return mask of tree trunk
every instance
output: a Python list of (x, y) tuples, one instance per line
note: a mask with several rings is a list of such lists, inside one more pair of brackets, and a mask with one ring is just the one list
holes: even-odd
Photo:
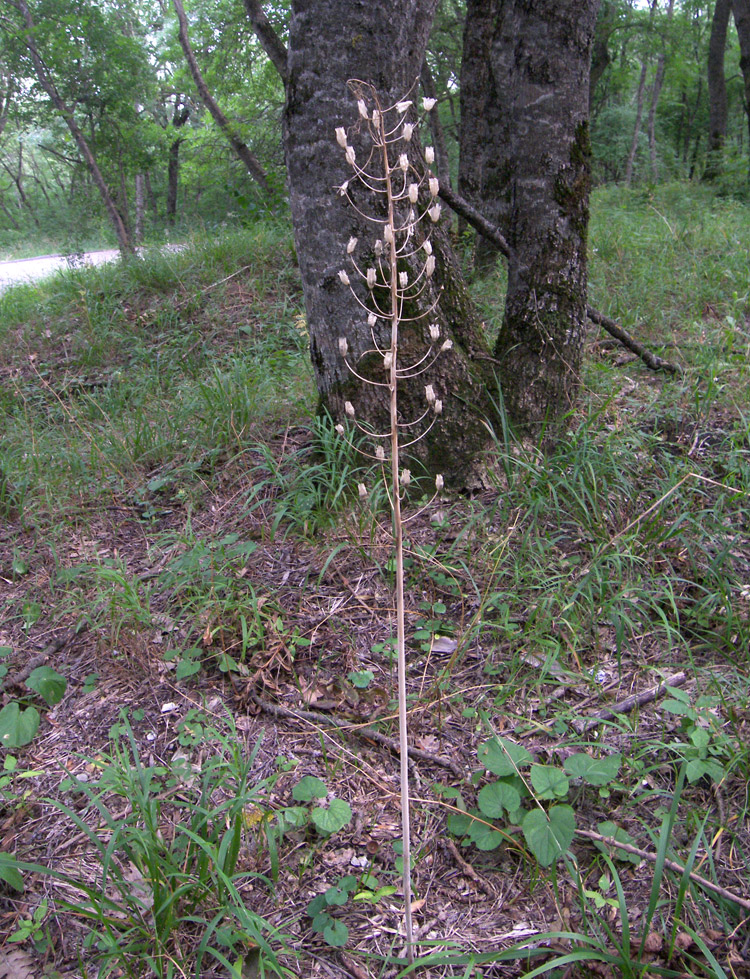
[[(168, 174), (166, 204), (166, 216), (167, 224), (171, 226), (175, 223), (176, 217), (179, 177), (179, 157), (180, 147), (183, 139), (180, 135), (175, 135), (169, 147), (168, 158)], [(176, 134), (187, 123), (190, 115), (190, 108), (181, 104), (181, 97), (177, 95), (175, 103), (171, 125)]]
[(26, 28), (24, 41), (32, 62), (38, 81), (65, 122), (87, 166), (89, 172), (101, 196), (117, 237), (122, 254), (133, 253), (133, 246), (121, 217), (86, 139), (78, 125), (72, 112), (65, 103), (56, 88), (37, 49), (34, 39), (34, 21), (25, 0), (10, 0), (21, 14)]
[(744, 102), (748, 123), (750, 131), (750, 0), (732, 0), (732, 9), (740, 45), (740, 65), (744, 82)]
[(179, 28), (179, 39), (190, 71), (202, 102), (206, 107), (228, 141), (238, 159), (244, 164), (248, 172), (266, 195), (270, 195), (271, 188), (266, 175), (258, 159), (247, 144), (239, 137), (211, 94), (201, 73), (190, 44), (187, 20), (181, 0), (172, 0), (178, 18)]
[(152, 187), (149, 173), (147, 170), (144, 174), (144, 183), (146, 196), (154, 225), (158, 224), (158, 211), (156, 197)]
[[(341, 3), (336, 0), (293, 0), (290, 26), (284, 140), (294, 232), (305, 297), (312, 359), (322, 406), (336, 419), (343, 418), (346, 400), (377, 426), (388, 408), (379, 388), (361, 384), (349, 373), (338, 349), (338, 337), (346, 336), (354, 362), (374, 345), (360, 306), (337, 275), (346, 265), (348, 239), (359, 238), (357, 257), (363, 268), (378, 264), (372, 254), (373, 228), (336, 190), (352, 175), (333, 133), (338, 126), (346, 129), (357, 146), (358, 105), (346, 82), (358, 78), (373, 85), (384, 107), (406, 98), (414, 101), (430, 28), (438, 0), (405, 0), (386, 9), (384, 3)], [(430, 473), (442, 472), (454, 485), (465, 485), (470, 463), (489, 442), (483, 419), (492, 415), (492, 406), (486, 391), (490, 360), (479, 321), (458, 270), (446, 233), (436, 224), (431, 233), (437, 268), (430, 284), (408, 311), (409, 317), (427, 314), (454, 346), (428, 374), (399, 393), (399, 405), (407, 420), (424, 412), (424, 382), (429, 380), (446, 406), (439, 424), (410, 450)], [(399, 361), (407, 364), (423, 347), (427, 327), (402, 331)], [(414, 168), (422, 167), (418, 144), (413, 139), (405, 149)], [(376, 324), (376, 338), (387, 347), (384, 331)], [(422, 240), (422, 224), (416, 230), (416, 241)], [(360, 149), (357, 159), (366, 160), (366, 150)], [(413, 282), (414, 268), (404, 267)]]
[(611, 62), (611, 58), (609, 50), (609, 41), (613, 26), (616, 22), (616, 11), (610, 0), (604, 0), (597, 21), (593, 43), (589, 87), (589, 114), (592, 114), (595, 90), (600, 80)]
[(723, 153), (727, 130), (727, 93), (724, 69), (725, 54), (729, 17), (731, 9), (731, 0), (716, 0), (712, 21), (707, 60), (707, 72), (709, 103), (709, 126), (707, 160), (702, 179), (708, 181), (715, 180), (723, 170)]
[[(476, 206), (480, 205), (485, 216), (500, 228), (503, 224), (499, 208), (503, 188), (498, 186), (497, 146), (494, 140), (490, 141), (490, 133), (497, 133), (502, 125), (501, 118), (496, 118), (501, 111), (500, 100), (492, 76), (490, 56), (494, 34), (503, 8), (503, 0), (467, 0), (460, 78), (460, 110), (458, 188), (459, 195)], [(476, 270), (485, 270), (493, 266), (497, 256), (496, 247), (481, 235), (477, 240), (474, 259)]]
[(264, 11), (260, 0), (242, 0), (254, 31), (269, 58), (279, 74), (285, 86), (287, 81), (287, 61), (288, 53), (285, 46), (276, 33)]
[[(636, 99), (636, 115), (631, 146), (626, 163), (625, 184), (629, 188), (632, 182), (635, 159), (637, 153), (640, 136), (646, 80), (648, 71), (649, 56), (643, 56)], [(650, 8), (649, 23), (649, 33), (652, 27), (658, 0), (652, 0)]]
[(144, 234), (145, 200), (144, 187), (144, 176), (142, 172), (135, 175), (135, 243), (139, 245), (143, 244)]
[(0, 77), (0, 135), (2, 135), (7, 123), (10, 109), (15, 91), (15, 80), (9, 75)]
[(492, 66), (496, 90), (503, 91), (511, 108), (505, 164), (509, 172), (507, 232), (513, 259), (509, 262), (505, 317), (496, 346), (504, 401), (512, 421), (527, 433), (538, 434), (570, 409), (576, 397), (587, 318), (587, 279), (586, 250), (590, 180), (590, 154), (588, 132), (589, 66), (598, 0), (504, 0), (502, 30), (494, 35)]
[(179, 178), (179, 150), (183, 139), (179, 136), (172, 141), (169, 147), (168, 160), (168, 175), (166, 201), (166, 219), (169, 226), (174, 225), (176, 218), (177, 201)]
[[(656, 111), (664, 80), (666, 64), (666, 39), (662, 40), (662, 49), (659, 54), (652, 89), (651, 101), (647, 126), (649, 146), (649, 151), (652, 179), (655, 184), (658, 180), (658, 165), (656, 149), (655, 123)], [(674, 0), (668, 0), (667, 21), (668, 26), (672, 22), (674, 7)]]

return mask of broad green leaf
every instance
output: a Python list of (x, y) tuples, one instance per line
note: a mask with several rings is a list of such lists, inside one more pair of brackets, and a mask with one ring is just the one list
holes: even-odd
[(569, 781), (563, 771), (555, 766), (539, 765), (532, 765), (530, 772), (530, 781), (538, 798), (544, 800), (563, 798), (567, 795), (569, 787)]
[(27, 574), (29, 570), (28, 562), (20, 555), (15, 555), (12, 560), (12, 569), (15, 574), (21, 576)]
[(700, 749), (705, 748), (709, 745), (711, 738), (711, 734), (703, 728), (695, 727), (690, 734), (690, 739), (694, 746)]
[(495, 782), (485, 786), (479, 791), (477, 799), (481, 813), (490, 818), (498, 818), (502, 816), (504, 810), (508, 812), (516, 810), (520, 805), (520, 795), (514, 787), (504, 782)]
[(673, 714), (690, 716), (694, 714), (695, 712), (693, 708), (689, 703), (685, 703), (674, 699), (667, 699), (661, 702), (662, 709)]
[(329, 835), (341, 829), (352, 820), (352, 811), (348, 803), (339, 799), (332, 799), (328, 807), (318, 807), (313, 810), (311, 816), (313, 822), (319, 832), (325, 835)]
[(181, 680), (197, 673), (201, 667), (201, 663), (191, 659), (183, 659), (178, 662), (175, 672), (175, 676), (177, 680)]
[(469, 827), (468, 835), (470, 839), (479, 850), (488, 851), (495, 849), (501, 845), (504, 841), (504, 836), (492, 825), (481, 819), (473, 819)]
[(564, 763), (565, 771), (572, 776), (581, 778), (589, 784), (595, 786), (604, 786), (616, 778), (620, 770), (622, 755), (618, 753), (603, 756), (596, 759), (585, 753), (577, 753), (566, 759)]
[(720, 782), (725, 774), (724, 766), (715, 760), (707, 759), (691, 759), (686, 766), (686, 777), (690, 783), (697, 781), (703, 777), (708, 775), (712, 782)]
[(295, 801), (307, 802), (317, 798), (324, 798), (327, 794), (327, 789), (324, 783), (318, 777), (308, 775), (302, 777), (292, 790), (292, 795)]
[(566, 805), (552, 806), (548, 812), (537, 808), (529, 812), (524, 818), (522, 828), (527, 844), (541, 866), (549, 866), (567, 850), (575, 836), (575, 817), (573, 809)]
[[(619, 842), (634, 845), (634, 840), (624, 829), (618, 826), (612, 821), (605, 821), (597, 825), (597, 830), (602, 836), (609, 837)], [(605, 844), (597, 841), (594, 845), (602, 852), (608, 852), (612, 859), (617, 860), (630, 862), (637, 865), (642, 861), (638, 855), (629, 853), (617, 847), (609, 847)]]
[(346, 943), (348, 939), (348, 927), (340, 921), (332, 919), (330, 924), (323, 930), (323, 937), (330, 946), (337, 948), (342, 948)]
[(22, 709), (17, 702), (13, 701), (0, 710), (0, 746), (7, 748), (15, 748), (28, 744), (34, 737), (38, 729), (40, 721), (39, 712), (32, 706)]
[(516, 774), (517, 769), (528, 765), (533, 761), (533, 757), (527, 749), (505, 738), (496, 737), (490, 739), (482, 744), (477, 751), (478, 760), (487, 770), (500, 777)]
[(370, 670), (365, 670), (361, 671), (353, 671), (348, 674), (348, 679), (357, 689), (364, 689), (368, 687), (374, 678), (374, 673)]
[(469, 814), (464, 812), (452, 812), (448, 815), (447, 822), (447, 827), (450, 833), (460, 837), (466, 835), (473, 820)]
[(47, 703), (52, 706), (60, 702), (64, 695), (67, 684), (67, 680), (49, 666), (41, 666), (32, 671), (26, 683), (29, 688), (40, 694)]
[(9, 646), (0, 646), (0, 659), (9, 656), (13, 653), (13, 648)]
[[(314, 916), (311, 927), (314, 932), (323, 932), (325, 928), (329, 926), (334, 920), (328, 912), (320, 910)], [(321, 898), (325, 907), (325, 895), (320, 895), (308, 906), (308, 914), (312, 915), (311, 908), (317, 907), (317, 903)]]
[(281, 832), (284, 833), (292, 829), (298, 829), (304, 827), (307, 823), (309, 819), (309, 810), (303, 806), (291, 806), (280, 810), (277, 817), (277, 824)]
[[(326, 901), (325, 894), (319, 894), (308, 903), (307, 910), (307, 914), (312, 918), (317, 920), (318, 916), (323, 912), (327, 905)], [(313, 931), (322, 931), (326, 924), (322, 924), (318, 929), (313, 922)]]
[(350, 896), (348, 891), (339, 886), (332, 886), (324, 893), (326, 905), (331, 905), (342, 906), (346, 904)]
[(353, 896), (353, 901), (367, 902), (376, 903), (383, 898), (391, 896), (397, 892), (397, 888), (392, 885), (386, 885), (374, 891), (368, 890), (360, 891)]

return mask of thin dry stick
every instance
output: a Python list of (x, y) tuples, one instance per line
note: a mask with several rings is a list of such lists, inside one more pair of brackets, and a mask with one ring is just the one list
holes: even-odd
[(584, 733), (597, 726), (604, 720), (613, 720), (616, 715), (628, 712), (635, 707), (650, 703), (666, 692), (667, 688), (681, 686), (686, 682), (687, 676), (683, 671), (668, 678), (657, 685), (638, 694), (634, 694), (586, 719), (578, 719), (573, 721), (573, 727), (580, 733)]
[[(442, 403), (431, 385), (425, 385), (426, 408), (419, 418), (409, 421), (399, 419), (398, 385), (423, 373), (452, 342), (448, 339), (436, 350), (440, 334), (439, 324), (429, 324), (430, 340), (426, 355), (406, 367), (398, 360), (399, 330), (404, 304), (429, 290), (436, 261), (428, 235), (420, 242), (419, 224), (428, 216), (433, 223), (439, 219), (438, 182), (430, 171), (418, 173), (409, 161), (408, 152), (398, 152), (398, 162), (392, 165), (388, 154), (403, 140), (400, 150), (406, 150), (416, 125), (405, 120), (411, 100), (406, 99), (384, 110), (373, 87), (355, 80), (349, 84), (357, 99), (360, 120), (366, 120), (373, 152), (363, 170), (356, 162), (356, 154), (343, 127), (336, 128), (336, 137), (355, 176), (366, 190), (384, 198), (386, 218), (366, 214), (348, 193), (349, 180), (339, 189), (359, 215), (382, 228), (383, 238), (374, 245), (375, 260), (370, 267), (360, 267), (354, 255), (358, 239), (351, 237), (346, 250), (356, 278), (368, 288), (367, 298), (364, 302), (352, 286), (347, 270), (338, 271), (339, 278), (366, 313), (374, 346), (368, 353), (380, 355), (388, 379), (386, 383), (361, 375), (358, 361), (349, 362), (347, 338), (339, 337), (339, 350), (351, 374), (362, 383), (388, 389), (389, 425), (387, 432), (375, 433), (355, 421), (355, 410), (351, 402), (344, 402), (345, 413), (359, 431), (375, 440), (374, 452), (363, 453), (381, 463), (391, 509), (396, 575), (397, 656), (402, 840), (405, 938), (408, 962), (414, 962), (412, 910), (409, 774), (409, 752), (407, 726), (403, 521), (401, 509), (401, 496), (412, 479), (408, 469), (400, 470), (401, 452), (424, 436), (442, 411)], [(410, 284), (407, 270), (399, 270), (399, 257), (422, 266)], [(429, 186), (430, 205), (420, 210), (420, 187)], [(380, 326), (391, 331), (386, 350), (375, 330)], [(434, 161), (434, 151), (429, 147), (424, 156), (428, 166)], [(443, 476), (437, 475), (435, 497), (443, 487)], [(412, 322), (428, 317), (435, 303), (425, 313), (410, 318)], [(423, 100), (427, 113), (434, 105), (432, 98)], [(413, 434), (423, 420), (428, 419), (421, 434)], [(359, 485), (360, 498), (368, 495), (364, 484)], [(385, 441), (391, 447), (386, 466)], [(380, 172), (374, 173), (369, 165), (376, 162)], [(343, 436), (346, 429), (339, 423), (336, 430)], [(404, 441), (400, 439), (401, 428), (407, 431)]]
[[(687, 876), (693, 881), (724, 898), (733, 902), (745, 909), (750, 910), (750, 900), (740, 896), (713, 882), (693, 872), (688, 872), (686, 867), (678, 862), (670, 859), (664, 859), (664, 866), (678, 874)], [(618, 841), (610, 837), (606, 837), (592, 831), (578, 829), (576, 835), (617, 848), (653, 863), (657, 863), (657, 855), (631, 845)]]
[[(330, 727), (345, 735), (353, 734), (362, 739), (373, 741), (387, 748), (395, 754), (400, 754), (400, 741), (388, 736), (368, 725), (356, 725), (343, 722), (334, 716), (330, 716), (314, 711), (289, 708), (263, 700), (254, 694), (250, 694), (251, 700), (263, 711), (273, 716), (307, 721), (317, 725)], [(451, 771), (457, 778), (463, 779), (467, 773), (451, 759), (409, 745), (408, 757), (441, 766)]]

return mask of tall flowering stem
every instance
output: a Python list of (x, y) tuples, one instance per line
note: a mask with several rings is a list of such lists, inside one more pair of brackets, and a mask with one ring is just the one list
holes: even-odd
[[(405, 420), (399, 416), (399, 386), (424, 374), (441, 354), (451, 349), (449, 339), (440, 344), (440, 326), (428, 321), (439, 295), (436, 291), (424, 314), (410, 318), (403, 313), (410, 301), (431, 294), (435, 261), (428, 231), (439, 220), (438, 183), (429, 168), (435, 154), (429, 146), (418, 170), (410, 162), (407, 144), (411, 143), (417, 125), (411, 120), (413, 103), (406, 99), (384, 109), (371, 85), (352, 81), (351, 87), (357, 98), (359, 117), (356, 127), (368, 156), (364, 167), (357, 164), (357, 154), (344, 127), (336, 129), (336, 139), (355, 175), (339, 189), (360, 215), (372, 223), (381, 234), (372, 245), (372, 264), (358, 261), (358, 240), (352, 237), (345, 248), (349, 267), (339, 270), (340, 283), (350, 289), (366, 315), (373, 346), (354, 357), (344, 336), (339, 338), (339, 350), (350, 372), (363, 383), (387, 388), (389, 428), (381, 433), (357, 419), (352, 402), (345, 402), (346, 419), (371, 441), (373, 458), (380, 462), (391, 506), (396, 575), (397, 653), (405, 937), (409, 962), (413, 961), (415, 947), (412, 922), (411, 835), (409, 780), (403, 533), (402, 501), (412, 478), (409, 468), (401, 468), (403, 450), (423, 438), (442, 413), (442, 402), (431, 384), (425, 385), (424, 411), (417, 418)], [(399, 358), (399, 329), (405, 326), (421, 332), (425, 345), (424, 354), (406, 365)], [(359, 362), (374, 354), (382, 362), (383, 379), (365, 375)], [(353, 198), (356, 183), (373, 199), (373, 213), (363, 212), (360, 192)], [(435, 496), (443, 489), (443, 477), (436, 477)], [(360, 483), (359, 496), (366, 499), (368, 489)], [(425, 99), (423, 109), (430, 112), (434, 102)], [(339, 433), (347, 434), (343, 424), (337, 425)], [(391, 340), (387, 346), (381, 340), (389, 335)]]

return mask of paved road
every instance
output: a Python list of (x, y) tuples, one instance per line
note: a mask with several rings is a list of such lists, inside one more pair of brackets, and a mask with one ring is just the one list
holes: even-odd
[[(0, 290), (14, 284), (37, 281), (50, 276), (59, 270), (71, 267), (68, 257), (61, 255), (49, 255), (30, 259), (8, 262), (0, 262)], [(83, 260), (86, 264), (96, 265), (117, 260), (119, 256), (119, 250), (104, 250), (94, 252), (84, 253)]]
[[(72, 263), (70, 257), (63, 255), (50, 255), (9, 262), (0, 262), (0, 292), (11, 285), (27, 282), (35, 282), (50, 276), (60, 269), (70, 268)], [(80, 258), (76, 257), (74, 261), (92, 265), (96, 265), (119, 260), (120, 254), (119, 250), (112, 249), (85, 253)], [(166, 249), (176, 251), (185, 246), (167, 244)]]

